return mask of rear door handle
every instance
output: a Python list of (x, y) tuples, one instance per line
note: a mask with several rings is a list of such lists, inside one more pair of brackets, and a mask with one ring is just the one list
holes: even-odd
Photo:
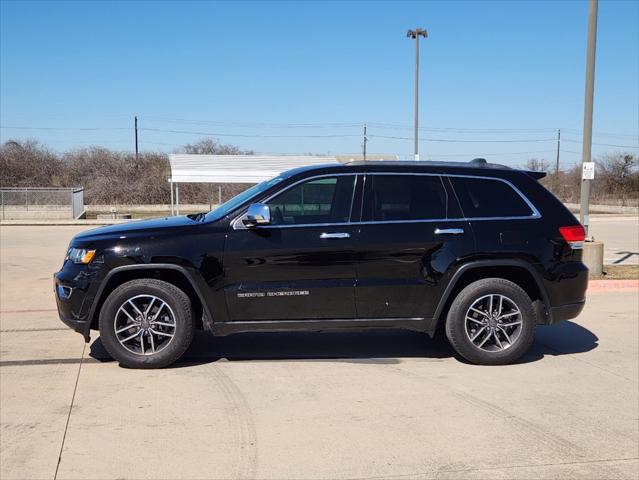
[(350, 234), (345, 232), (342, 232), (338, 233), (322, 233), (320, 236), (321, 239), (343, 239), (350, 238)]
[(460, 228), (456, 228), (444, 229), (436, 228), (434, 232), (437, 235), (457, 235), (462, 234), (464, 233), (464, 229)]

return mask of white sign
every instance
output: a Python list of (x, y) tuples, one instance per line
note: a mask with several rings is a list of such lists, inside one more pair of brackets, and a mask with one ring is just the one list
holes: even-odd
[(582, 179), (585, 180), (594, 180), (595, 164), (594, 162), (584, 162), (583, 164), (582, 175)]

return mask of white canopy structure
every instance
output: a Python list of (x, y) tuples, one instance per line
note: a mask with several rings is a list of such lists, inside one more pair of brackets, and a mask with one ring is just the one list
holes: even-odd
[(179, 183), (258, 183), (276, 176), (284, 171), (299, 167), (325, 164), (330, 163), (338, 163), (338, 159), (333, 156), (287, 155), (278, 156), (262, 155), (211, 155), (189, 154), (170, 154), (169, 158), (171, 173), (169, 180), (171, 187), (171, 211), (179, 213)]

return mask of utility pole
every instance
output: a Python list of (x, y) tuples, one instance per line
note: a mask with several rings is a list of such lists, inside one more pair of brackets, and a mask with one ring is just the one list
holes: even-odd
[(557, 145), (556, 164), (556, 170), (555, 172), (557, 176), (559, 174), (560, 156), (560, 145), (561, 131), (562, 130), (558, 129), (557, 134)]
[[(591, 163), (592, 135), (593, 108), (595, 65), (596, 42), (597, 20), (598, 0), (589, 0), (589, 7), (588, 33), (586, 67), (583, 140), (582, 149), (582, 172), (584, 166)], [(586, 231), (586, 235), (588, 235), (589, 220), (589, 207), (590, 179), (584, 179), (582, 174), (580, 204), (580, 220)]]
[(414, 159), (419, 161), (419, 149), (418, 142), (419, 144), (418, 125), (419, 103), (419, 37), (421, 36), (427, 38), (429, 33), (424, 29), (418, 28), (414, 30), (408, 30), (407, 37), (416, 40), (415, 74), (415, 93), (414, 98), (415, 102), (414, 109)]
[(364, 124), (364, 128), (363, 147), (363, 160), (366, 161), (367, 151), (367, 126), (368, 125)]
[(137, 163), (138, 157), (138, 119), (136, 115), (134, 118), (135, 138), (135, 157)]

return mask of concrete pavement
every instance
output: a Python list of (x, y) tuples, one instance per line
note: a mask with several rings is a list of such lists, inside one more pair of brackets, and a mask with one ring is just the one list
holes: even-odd
[(589, 233), (596, 240), (600, 240), (604, 242), (604, 264), (636, 265), (639, 264), (639, 216), (607, 215), (592, 215)]
[(90, 346), (56, 319), (50, 274), (60, 266), (70, 235), (83, 227), (3, 227), (0, 232), (2, 255), (0, 262), (0, 475), (1, 479), (52, 478), (64, 479), (247, 478), (269, 479), (398, 478), (636, 478), (639, 473), (639, 339), (639, 292), (593, 291), (583, 314), (573, 322), (538, 328), (535, 344), (519, 364), (501, 367), (470, 366), (456, 358), (445, 340), (408, 332), (386, 332), (335, 334), (245, 334), (216, 339), (199, 333), (185, 359), (173, 368), (157, 371), (126, 370), (109, 360), (96, 334)]

